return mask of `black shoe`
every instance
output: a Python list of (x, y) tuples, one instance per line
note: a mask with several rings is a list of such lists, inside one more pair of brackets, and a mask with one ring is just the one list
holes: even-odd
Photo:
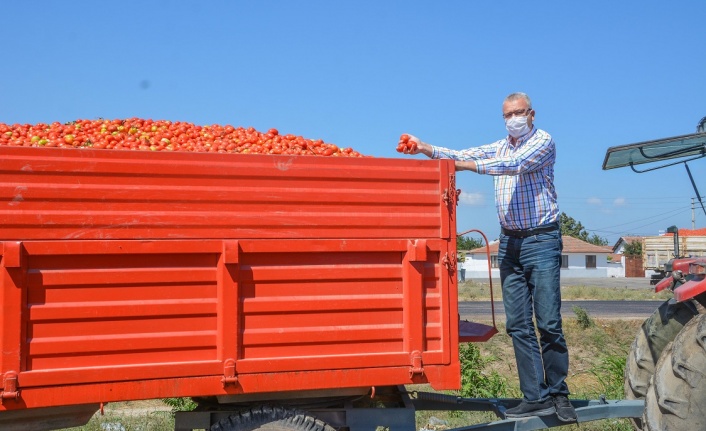
[(518, 406), (506, 410), (505, 413), (506, 418), (521, 418), (535, 416), (545, 416), (554, 414), (556, 411), (553, 400), (550, 398), (542, 402), (529, 402), (523, 399)]
[(567, 397), (563, 395), (558, 395), (553, 397), (554, 404), (558, 419), (563, 422), (577, 422), (577, 415), (575, 410), (573, 406)]

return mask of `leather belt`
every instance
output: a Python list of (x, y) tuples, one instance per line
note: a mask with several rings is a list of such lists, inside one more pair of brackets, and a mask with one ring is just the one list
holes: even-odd
[(532, 229), (515, 230), (507, 229), (501, 226), (501, 231), (504, 235), (513, 237), (518, 238), (525, 238), (539, 234), (551, 232), (559, 229), (559, 225), (556, 221), (552, 223), (543, 225)]

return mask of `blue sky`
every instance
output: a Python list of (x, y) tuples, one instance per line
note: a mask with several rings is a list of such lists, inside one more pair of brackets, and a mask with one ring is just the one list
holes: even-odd
[[(251, 127), (264, 131), (270, 128), (355, 149), (376, 157), (401, 157), (394, 149), (401, 132), (413, 133), (428, 142), (459, 149), (491, 142), (506, 134), (500, 113), (502, 100), (509, 93), (522, 90), (532, 96), (537, 125), (554, 136), (558, 149), (555, 173), (560, 209), (612, 244), (623, 234), (654, 235), (672, 225), (692, 228), (691, 198), (695, 196), (683, 165), (637, 175), (629, 169), (601, 170), (608, 147), (694, 132), (699, 119), (706, 115), (706, 31), (703, 1), (595, 1), (591, 2), (457, 1), (120, 1), (3, 1), (0, 35), (4, 58), (0, 65), (0, 123), (64, 122), (79, 119), (138, 117)], [(492, 241), (499, 231), (493, 200), (492, 177), (463, 172), (457, 182), (463, 193), (457, 230), (481, 229)], [(700, 192), (706, 195), (706, 164), (700, 160), (689, 164)], [(697, 207), (694, 226), (706, 227), (706, 215)]]

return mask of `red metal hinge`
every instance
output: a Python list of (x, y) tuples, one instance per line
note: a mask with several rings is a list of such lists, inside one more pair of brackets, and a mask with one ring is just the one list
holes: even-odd
[(221, 380), (224, 387), (230, 384), (235, 384), (238, 382), (238, 378), (236, 374), (235, 360), (231, 358), (224, 360), (224, 375)]
[(0, 396), (0, 400), (10, 399), (19, 400), (19, 391), (17, 388), (17, 374), (12, 371), (5, 373), (3, 380), (3, 390)]
[(422, 363), (422, 356), (420, 351), (416, 350), (411, 353), (410, 358), (411, 359), (410, 378), (411, 378), (415, 375), (424, 375), (424, 369)]

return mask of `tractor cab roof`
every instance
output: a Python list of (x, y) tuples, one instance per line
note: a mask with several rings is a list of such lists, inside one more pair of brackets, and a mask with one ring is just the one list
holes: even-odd
[[(618, 146), (608, 148), (603, 164), (603, 169), (605, 170), (629, 166), (634, 171), (640, 173), (700, 158), (706, 156), (706, 116), (699, 121), (696, 133)], [(634, 166), (666, 161), (674, 159), (679, 160), (646, 169), (637, 170)]]

